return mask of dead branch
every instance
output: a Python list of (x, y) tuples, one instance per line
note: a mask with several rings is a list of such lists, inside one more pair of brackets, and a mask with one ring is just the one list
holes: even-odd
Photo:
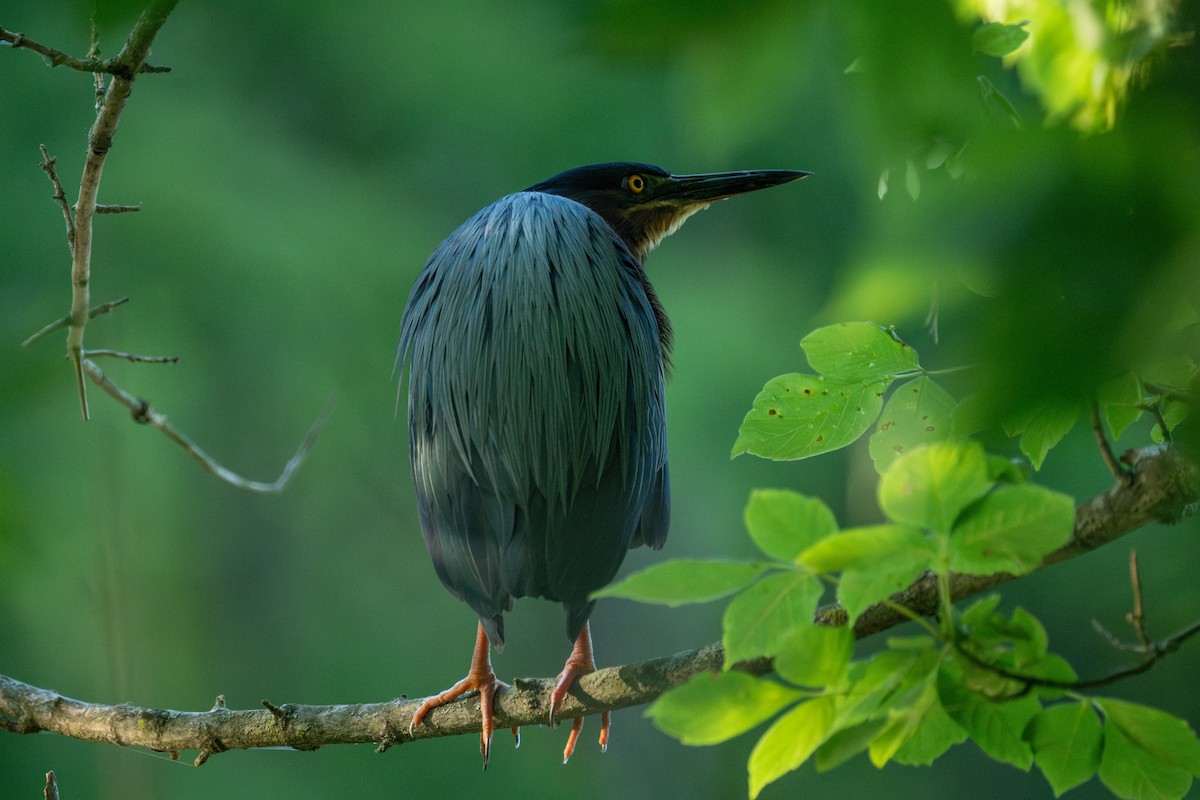
[[(147, 402), (126, 392), (93, 363), (92, 357), (114, 357), (133, 362), (174, 363), (177, 357), (145, 356), (107, 348), (85, 349), (82, 343), (88, 319), (111, 310), (129, 298), (92, 308), (88, 308), (94, 215), (137, 212), (139, 205), (97, 204), (97, 196), (103, 167), (135, 77), (143, 71), (163, 71), (145, 66), (151, 44), (179, 0), (150, 0), (116, 58), (99, 61), (99, 46), (94, 25), (87, 59), (75, 58), (0, 27), (0, 42), (37, 51), (51, 60), (51, 65), (65, 64), (76, 69), (95, 73), (98, 113), (90, 132), (79, 196), (73, 208), (68, 204), (56, 167), (56, 159), (41, 145), (42, 160), (40, 165), (55, 189), (53, 196), (64, 216), (69, 251), (72, 259), (72, 301), (70, 314), (43, 327), (22, 343), (23, 348), (61, 327), (67, 328), (67, 356), (73, 366), (83, 420), (90, 418), (84, 375), (130, 410), (135, 421), (158, 429), (213, 475), (239, 489), (262, 493), (280, 493), (311, 448), (315, 435), (325, 422), (330, 406), (317, 420), (278, 479), (270, 483), (248, 480), (219, 464)], [(102, 75), (113, 75), (105, 90)]]

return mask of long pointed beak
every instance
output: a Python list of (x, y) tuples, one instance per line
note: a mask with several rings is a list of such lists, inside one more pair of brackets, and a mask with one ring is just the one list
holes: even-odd
[(750, 170), (704, 174), (671, 176), (670, 182), (660, 188), (656, 198), (687, 205), (710, 202), (735, 195), (780, 185), (809, 176), (811, 172), (790, 170)]

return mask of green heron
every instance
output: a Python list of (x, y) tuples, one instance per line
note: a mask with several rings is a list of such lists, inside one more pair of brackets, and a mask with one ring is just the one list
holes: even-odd
[[(482, 718), (481, 749), (486, 769), (493, 728), (493, 697), (501, 686), (491, 667), (490, 648), (504, 648), (504, 615), (519, 597), (544, 597), (565, 606), (567, 638), (574, 645), (550, 697), (551, 723), (576, 677), (595, 670), (588, 619), (594, 604), (589, 595), (612, 580), (630, 547), (663, 547), (670, 516), (664, 380), (673, 339), (668, 319), (642, 266), (648, 252), (694, 213), (716, 200), (797, 180), (809, 172), (770, 170), (677, 176), (647, 163), (608, 163), (572, 169), (488, 205), (465, 222), (434, 250), (413, 286), (402, 320), (396, 364), (407, 362), (410, 459), (424, 541), (441, 583), (475, 612), (480, 622), (468, 677), (423, 704), (412, 719), (415, 727), (430, 710), (473, 690), (479, 693)], [(574, 720), (563, 761), (572, 754), (583, 722)], [(610, 718), (602, 715), (600, 745), (607, 746)]]

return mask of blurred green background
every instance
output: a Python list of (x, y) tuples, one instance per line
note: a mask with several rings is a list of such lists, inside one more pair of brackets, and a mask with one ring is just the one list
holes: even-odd
[[(795, 465), (727, 457), (742, 415), (766, 379), (805, 368), (796, 342), (817, 324), (858, 318), (896, 324), (929, 366), (981, 365), (951, 388), (987, 383), (993, 401), (1010, 409), (1047, 395), (1076, 397), (1129, 366), (1196, 349), (1194, 321), (1200, 268), (1200, 67), (1195, 46), (1164, 48), (1173, 32), (1195, 30), (1196, 3), (1183, 3), (1175, 23), (1156, 29), (1158, 4), (1039, 2), (991, 3), (1002, 22), (1029, 19), (1033, 40), (1018, 70), (972, 48), (971, 3), (785, 2), (444, 2), (428, 5), (183, 2), (158, 37), (151, 60), (174, 71), (139, 78), (106, 167), (100, 202), (142, 204), (142, 212), (97, 221), (92, 299), (134, 298), (87, 329), (89, 346), (180, 356), (179, 365), (101, 364), (128, 390), (149, 400), (230, 469), (271, 481), (332, 393), (338, 404), (309, 459), (282, 497), (259, 497), (228, 489), (92, 388), (93, 421), (83, 425), (59, 334), (22, 351), (18, 342), (69, 307), (68, 257), (37, 147), (47, 145), (71, 194), (77, 187), (94, 100), (89, 76), (48, 67), (33, 52), (0, 51), (0, 673), (85, 700), (203, 711), (222, 693), (229, 704), (366, 702), (434, 693), (464, 674), (475, 621), (437, 582), (419, 539), (392, 365), (402, 303), (427, 253), (465, 217), (490, 201), (576, 164), (644, 159), (680, 173), (770, 167), (813, 170), (805, 182), (716, 205), (655, 251), (647, 266), (678, 334), (668, 404), (675, 518), (666, 556), (753, 556), (740, 516), (750, 487), (789, 487), (825, 498), (846, 524), (878, 518), (866, 444)], [(570, 765), (559, 764), (566, 730), (528, 729), (514, 754), (503, 735), (485, 775), (472, 737), (431, 740), (376, 755), (371, 746), (224, 753), (199, 770), (156, 754), (56, 737), (0, 735), (0, 798), (39, 797), (45, 770), (55, 769), (65, 799), (130, 797), (547, 796), (650, 798), (744, 796), (751, 735), (717, 748), (687, 748), (660, 734), (634, 709), (616, 713), (609, 753), (594, 749), (595, 720)], [(1144, 530), (1101, 553), (1030, 576), (1004, 593), (1046, 619), (1053, 646), (1091, 676), (1129, 662), (1091, 630), (1092, 617), (1124, 635), (1128, 548), (1140, 551), (1151, 633), (1164, 636), (1198, 616), (1194, 523)], [(807, 766), (761, 796), (1049, 797), (1042, 778), (993, 763), (968, 744), (931, 769), (871, 768), (863, 759), (824, 776)], [(720, 638), (720, 606), (667, 609), (605, 600), (592, 618), (599, 662), (618, 664), (676, 652)], [(568, 652), (558, 607), (526, 599), (508, 619), (509, 648), (494, 660), (500, 676), (552, 676)], [(1112, 691), (1200, 722), (1200, 648), (1196, 644)], [(86, 50), (90, 4), (7, 0), (0, 25), (73, 53)], [(1050, 457), (1039, 478), (1083, 500), (1112, 483), (1082, 425)], [(116, 53), (137, 11), (117, 6), (102, 13), (102, 48)], [(1084, 23), (1125, 18), (1133, 22), (1108, 36)], [(1147, 442), (1145, 424), (1124, 436), (1120, 448)], [(665, 556), (634, 551), (624, 572)], [(1095, 780), (1070, 796), (1107, 797)], [(936, 308), (937, 343), (925, 316)]]

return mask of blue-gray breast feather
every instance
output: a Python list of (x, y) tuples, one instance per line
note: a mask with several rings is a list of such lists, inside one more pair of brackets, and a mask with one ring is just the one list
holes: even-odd
[(569, 637), (575, 639), (591, 610), (588, 594), (611, 581), (631, 545), (662, 546), (669, 522), (669, 485), (663, 388), (664, 360), (658, 322), (637, 261), (601, 217), (579, 203), (554, 195), (526, 191), (500, 199), (471, 217), (433, 252), (411, 292), (401, 325), (398, 360), (408, 359), (410, 457), (425, 542), (442, 583), (477, 612), (497, 650), (503, 647), (503, 613), (517, 596), (541, 596), (564, 603)]

